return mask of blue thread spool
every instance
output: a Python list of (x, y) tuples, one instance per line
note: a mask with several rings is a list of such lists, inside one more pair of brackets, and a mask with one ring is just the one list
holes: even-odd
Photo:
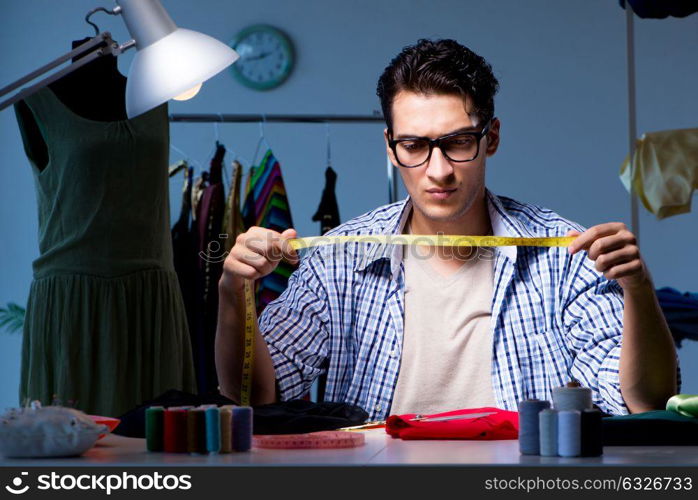
[(571, 381), (566, 384), (566, 386), (554, 388), (552, 392), (553, 402), (553, 408), (559, 411), (574, 410), (582, 411), (593, 408), (592, 399), (592, 394), (591, 389), (583, 387), (576, 381)]
[(220, 412), (217, 407), (210, 407), (205, 410), (206, 432), (206, 448), (209, 453), (219, 453), (221, 449), (221, 431), (220, 427), (221, 423)]
[(145, 414), (145, 423), (146, 445), (148, 451), (155, 452), (159, 452), (164, 450), (164, 408), (161, 406), (152, 406), (147, 408)]
[(577, 410), (564, 410), (558, 412), (558, 454), (562, 457), (576, 457), (581, 455), (581, 412)]
[(592, 410), (584, 410), (581, 414), (581, 456), (600, 456), (603, 452), (602, 414), (600, 411), (594, 409)]
[(552, 409), (545, 409), (539, 412), (539, 426), (540, 448), (540, 456), (557, 456), (558, 452), (558, 420), (557, 411)]
[(232, 428), (231, 432), (232, 442), (232, 449), (237, 452), (249, 451), (251, 449), (253, 428), (253, 411), (251, 407), (234, 407), (232, 411)]
[(520, 401), (518, 405), (519, 419), (519, 439), (520, 453), (524, 455), (538, 455), (540, 451), (539, 424), (539, 412), (550, 407), (550, 402), (533, 399), (529, 400)]

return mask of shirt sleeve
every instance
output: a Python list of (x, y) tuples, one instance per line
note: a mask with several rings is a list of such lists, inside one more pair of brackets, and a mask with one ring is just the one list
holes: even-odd
[(608, 280), (594, 268), (594, 263), (587, 258), (586, 252), (581, 252), (569, 259), (570, 267), (565, 278), (562, 319), (568, 345), (574, 354), (570, 376), (592, 390), (594, 403), (605, 413), (623, 415), (629, 413), (620, 391), (619, 366), (623, 327), (623, 290), (615, 280)]
[(324, 262), (316, 248), (302, 259), (299, 267), (289, 278), (287, 288), (279, 297), (267, 305), (259, 319), (259, 330), (267, 345), (271, 356), (275, 371), (277, 385), (282, 401), (298, 398), (307, 393), (316, 377), (324, 371), (323, 366), (328, 354), (328, 329), (329, 319), (327, 295), (322, 280), (324, 273)]

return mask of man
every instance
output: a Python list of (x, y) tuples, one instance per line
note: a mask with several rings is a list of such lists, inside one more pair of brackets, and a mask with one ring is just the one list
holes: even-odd
[[(593, 390), (593, 402), (608, 413), (640, 412), (662, 407), (677, 388), (676, 355), (672, 338), (657, 301), (650, 275), (639, 253), (633, 234), (621, 223), (604, 223), (586, 230), (547, 209), (494, 195), (485, 187), (485, 161), (498, 150), (501, 123), (494, 115), (494, 96), (499, 86), (487, 61), (453, 40), (423, 41), (406, 48), (387, 66), (377, 86), (387, 126), (384, 133), (388, 155), (399, 169), (409, 196), (406, 201), (384, 206), (344, 223), (328, 234), (502, 235), (530, 237), (578, 236), (568, 248), (508, 247), (469, 249), (355, 243), (311, 248), (290, 280), (287, 290), (259, 317), (252, 400), (255, 404), (297, 398), (306, 393), (318, 375), (327, 372), (326, 400), (350, 402), (366, 409), (372, 419), (403, 412), (425, 413), (468, 407), (494, 406), (516, 410), (518, 400), (529, 398), (551, 399), (551, 390), (574, 378)], [(244, 310), (242, 294), (244, 279), (255, 280), (271, 272), (282, 257), (295, 262), (298, 258), (286, 241), (297, 236), (292, 228), (280, 234), (259, 227), (240, 235), (223, 266), (216, 360), (222, 393), (239, 400)]]

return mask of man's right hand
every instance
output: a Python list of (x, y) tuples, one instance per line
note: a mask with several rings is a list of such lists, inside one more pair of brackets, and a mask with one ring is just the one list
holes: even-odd
[(293, 229), (288, 229), (281, 233), (268, 229), (253, 226), (247, 232), (239, 234), (229, 254), (224, 261), (223, 272), (219, 285), (228, 290), (238, 290), (243, 288), (245, 279), (254, 280), (261, 278), (271, 273), (283, 258), (292, 264), (296, 264), (299, 259), (297, 252), (290, 247), (287, 240), (296, 238), (298, 233)]

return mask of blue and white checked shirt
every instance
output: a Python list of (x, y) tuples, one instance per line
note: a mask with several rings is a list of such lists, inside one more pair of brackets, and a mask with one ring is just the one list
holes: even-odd
[[(404, 270), (401, 246), (375, 243), (353, 243), (315, 247), (307, 251), (283, 294), (267, 306), (259, 320), (259, 329), (268, 344), (283, 401), (305, 395), (318, 375), (327, 370), (325, 400), (352, 403), (365, 409), (373, 420), (387, 417), (400, 367), (404, 312)], [(629, 413), (620, 392), (619, 371), (623, 307), (622, 288), (599, 273), (584, 251), (571, 256), (565, 247), (495, 247), (494, 284), (491, 313), (493, 336), (492, 359), (492, 385), (498, 407), (515, 411), (519, 400), (530, 398), (552, 399), (552, 389), (574, 379), (592, 389), (594, 403), (609, 414)], [(487, 193), (488, 207), (494, 236), (548, 237), (564, 236), (570, 228), (583, 232), (584, 228), (544, 208)], [(375, 234), (400, 234), (412, 207), (409, 197), (404, 201), (384, 206), (353, 219), (332, 230), (328, 235)]]

